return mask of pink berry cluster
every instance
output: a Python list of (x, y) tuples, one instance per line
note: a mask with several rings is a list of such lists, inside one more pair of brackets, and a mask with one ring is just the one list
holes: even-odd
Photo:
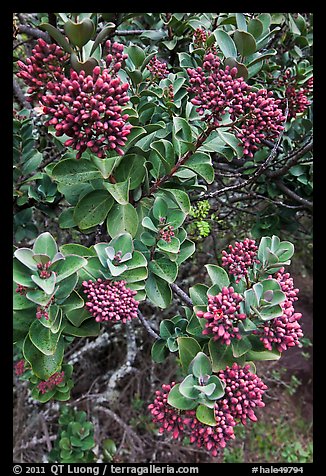
[(191, 410), (181, 414), (178, 410), (171, 406), (167, 403), (169, 391), (175, 386), (175, 381), (170, 384), (162, 384), (162, 390), (157, 390), (155, 393), (155, 398), (153, 403), (147, 406), (151, 413), (153, 422), (160, 424), (159, 432), (162, 433), (165, 431), (171, 433), (173, 438), (176, 439), (180, 436), (182, 436), (185, 430), (184, 421), (184, 415), (192, 414)]
[(233, 286), (230, 287), (223, 287), (221, 292), (215, 296), (208, 295), (208, 304), (207, 311), (197, 311), (197, 317), (206, 319), (205, 328), (202, 333), (205, 335), (212, 335), (214, 340), (220, 340), (223, 344), (230, 345), (233, 338), (238, 339), (242, 339), (237, 324), (246, 318), (246, 314), (240, 313), (240, 302), (244, 300), (241, 295), (235, 292)]
[(44, 394), (49, 391), (53, 389), (54, 387), (58, 385), (64, 381), (64, 371), (60, 372), (57, 372), (50, 376), (48, 380), (40, 382), (37, 386), (37, 387), (42, 394)]
[(193, 38), (193, 42), (195, 47), (198, 48), (203, 48), (208, 36), (206, 31), (200, 28), (198, 28), (194, 31)]
[(257, 421), (257, 418), (254, 412), (255, 407), (256, 408), (265, 406), (262, 397), (267, 387), (258, 376), (250, 371), (250, 365), (245, 365), (244, 367), (240, 367), (237, 363), (233, 363), (232, 367), (227, 366), (225, 370), (219, 371), (218, 375), (221, 380), (226, 384), (225, 389), (225, 394), (221, 401), (229, 406), (231, 413), (235, 420), (240, 420), (242, 424), (246, 425), (246, 419), (248, 418), (252, 421)]
[(28, 288), (22, 285), (18, 284), (17, 289), (16, 287), (15, 292), (20, 294), (21, 295), (26, 295), (27, 289)]
[(124, 153), (121, 148), (125, 143), (132, 127), (126, 122), (129, 116), (122, 113), (122, 107), (130, 100), (126, 92), (129, 87), (128, 83), (121, 84), (121, 79), (110, 74), (109, 70), (105, 69), (101, 72), (100, 67), (96, 66), (91, 75), (86, 76), (83, 70), (79, 74), (71, 69), (70, 78), (65, 78), (60, 82), (48, 82), (48, 95), (43, 95), (41, 101), (44, 105), (44, 113), (51, 117), (45, 125), (54, 125), (57, 137), (65, 134), (71, 138), (65, 141), (65, 145), (78, 151), (75, 159), (80, 159), (83, 152), (88, 148), (100, 158), (104, 158), (107, 150), (113, 150), (120, 155)]
[(119, 281), (113, 282), (109, 280), (104, 281), (99, 277), (95, 283), (91, 280), (83, 282), (84, 291), (87, 295), (86, 307), (95, 319), (97, 322), (110, 321), (127, 323), (127, 321), (137, 317), (137, 313), (139, 302), (134, 299), (134, 295), (138, 292), (125, 287), (126, 281)]
[(191, 103), (197, 106), (196, 111), (201, 115), (203, 120), (217, 127), (221, 126), (222, 116), (228, 112), (232, 121), (238, 123), (232, 126), (243, 148), (243, 155), (252, 158), (262, 140), (267, 138), (272, 139), (278, 136), (284, 128), (283, 124), (285, 117), (280, 106), (281, 100), (273, 98), (273, 93), (263, 89), (256, 92), (250, 91), (250, 87), (242, 77), (236, 78), (238, 72), (236, 67), (231, 68), (227, 65), (224, 70), (220, 66), (220, 60), (215, 52), (211, 51), (205, 55), (202, 67), (192, 68), (187, 69), (190, 85), (187, 91), (196, 94)]
[(47, 305), (43, 306), (37, 306), (36, 318), (40, 320), (43, 316), (47, 321), (49, 318), (48, 309), (53, 301), (54, 301), (54, 297), (53, 295)]
[(245, 425), (247, 417), (252, 421), (257, 421), (255, 409), (265, 406), (262, 397), (267, 387), (257, 375), (251, 372), (249, 364), (241, 367), (235, 362), (232, 367), (228, 367), (224, 370), (219, 371), (218, 376), (225, 384), (225, 395), (215, 402), (214, 415), (217, 425), (213, 426), (205, 425), (197, 419), (195, 410), (180, 411), (168, 404), (168, 396), (175, 383), (173, 381), (170, 385), (162, 384), (162, 390), (157, 390), (154, 402), (147, 407), (151, 413), (153, 422), (158, 424), (160, 433), (166, 432), (171, 434), (174, 439), (189, 436), (190, 442), (208, 450), (213, 456), (217, 456), (219, 449), (224, 448), (229, 440), (235, 438), (233, 427), (240, 423)]
[(278, 85), (285, 85), (285, 98), (282, 102), (284, 107), (286, 106), (286, 100), (287, 98), (289, 111), (288, 115), (289, 119), (294, 118), (299, 114), (304, 113), (311, 103), (307, 96), (311, 94), (313, 87), (313, 77), (308, 80), (304, 87), (299, 87), (296, 83), (296, 78), (292, 75), (290, 70), (286, 70), (284, 74), (278, 78)]
[(27, 369), (25, 367), (25, 361), (23, 358), (16, 363), (14, 369), (15, 367), (15, 374), (18, 376), (22, 375)]
[(173, 226), (168, 225), (168, 226), (159, 230), (159, 235), (161, 240), (162, 238), (165, 242), (170, 243), (172, 239), (173, 236), (175, 235)]
[(163, 90), (165, 100), (173, 102), (174, 98), (174, 94), (173, 85), (171, 84), (166, 88), (164, 88), (164, 92)]
[(228, 246), (229, 250), (229, 253), (225, 250), (222, 251), (222, 267), (228, 267), (228, 272), (236, 277), (236, 283), (238, 283), (242, 277), (244, 277), (248, 275), (249, 268), (255, 263), (259, 263), (259, 260), (257, 258), (257, 252), (258, 248), (255, 241), (246, 237), (243, 241), (239, 242), (235, 242), (234, 246), (230, 245)]
[(49, 262), (42, 264), (44, 263), (39, 263), (37, 264), (37, 268), (39, 273), (39, 277), (43, 279), (46, 279), (50, 277), (52, 273), (48, 269), (51, 265), (52, 264), (50, 260)]
[(190, 85), (188, 92), (194, 93), (195, 97), (191, 101), (197, 108), (197, 112), (204, 117), (201, 120), (213, 123), (218, 128), (223, 115), (228, 111), (234, 120), (239, 114), (244, 113), (242, 105), (244, 95), (249, 89), (249, 87), (242, 78), (236, 78), (237, 73), (237, 69), (226, 66), (224, 71), (220, 66), (220, 58), (211, 51), (204, 56), (203, 66), (195, 69), (189, 67), (187, 70)]
[(151, 413), (153, 422), (160, 425), (159, 432), (164, 432), (171, 433), (174, 439), (190, 436), (190, 443), (194, 443), (199, 447), (205, 447), (214, 456), (218, 454), (218, 449), (226, 446), (226, 442), (231, 438), (234, 438), (233, 427), (235, 423), (229, 411), (228, 407), (224, 404), (220, 406), (216, 403), (215, 414), (216, 420), (218, 424), (216, 427), (205, 425), (196, 418), (196, 413), (194, 410), (180, 411), (169, 405), (167, 401), (169, 392), (175, 384), (173, 381), (170, 385), (162, 384), (162, 390), (157, 390), (154, 402), (147, 407)]
[(300, 324), (298, 321), (302, 318), (302, 314), (295, 312), (293, 304), (297, 299), (298, 289), (294, 288), (293, 279), (291, 278), (289, 273), (284, 273), (284, 268), (282, 268), (274, 276), (279, 283), (282, 290), (286, 294), (286, 299), (281, 304), (283, 315), (274, 319), (267, 321), (261, 331), (256, 331), (267, 350), (272, 350), (272, 345), (274, 344), (279, 352), (282, 352), (291, 347), (297, 346), (301, 346), (299, 339), (303, 337), (303, 332)]
[(216, 402), (214, 409), (214, 414), (217, 425), (215, 426), (211, 426), (205, 425), (196, 418), (195, 411), (192, 411), (192, 416), (184, 418), (184, 422), (190, 430), (190, 443), (194, 443), (199, 448), (203, 447), (209, 451), (213, 457), (217, 456), (220, 448), (224, 448), (229, 440), (235, 438), (233, 428), (236, 424), (234, 419), (227, 404)]
[(147, 63), (146, 67), (151, 74), (154, 80), (158, 80), (163, 79), (167, 77), (169, 73), (167, 68), (167, 64), (166, 63), (159, 60), (156, 56), (156, 55)]
[(30, 102), (41, 99), (42, 95), (46, 92), (48, 82), (52, 81), (57, 82), (61, 82), (64, 77), (63, 70), (64, 64), (67, 60), (68, 56), (60, 47), (55, 44), (47, 44), (41, 37), (32, 51), (32, 56), (26, 59), (26, 65), (23, 61), (18, 61), (17, 64), (20, 70), (17, 74), (29, 87), (27, 93), (31, 95), (26, 99)]
[(258, 149), (257, 144), (261, 144), (263, 139), (275, 139), (284, 129), (284, 125), (285, 117), (281, 108), (281, 99), (274, 99), (273, 92), (262, 89), (256, 92), (251, 92), (243, 99), (244, 113), (249, 116), (236, 128), (236, 135), (244, 147), (243, 154), (251, 158)]
[(123, 53), (124, 47), (122, 44), (115, 42), (112, 43), (111, 40), (107, 40), (105, 44), (106, 50), (107, 48), (108, 53), (105, 59), (107, 69), (114, 75), (121, 69), (122, 62), (128, 58), (128, 54)]

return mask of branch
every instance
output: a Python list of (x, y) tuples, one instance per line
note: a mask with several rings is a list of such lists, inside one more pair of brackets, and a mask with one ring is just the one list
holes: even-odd
[(26, 26), (28, 25), (18, 25), (18, 30), (22, 33), (24, 33), (35, 38), (41, 38), (48, 43), (51, 43), (51, 38), (49, 34), (37, 28)]
[(28, 109), (32, 109), (32, 107), (31, 105), (27, 100), (20, 86), (16, 80), (17, 79), (13, 79), (13, 91), (15, 96), (19, 102), (24, 108)]
[(143, 443), (142, 441), (137, 434), (133, 431), (131, 427), (124, 422), (116, 413), (109, 409), (105, 407), (101, 406), (96, 406), (95, 409), (96, 410), (100, 411), (106, 414), (118, 423), (127, 433), (128, 434), (132, 441), (137, 442), (138, 445), (143, 452)]
[(148, 193), (147, 196), (152, 194), (165, 182), (173, 176), (175, 172), (177, 172), (180, 167), (185, 164), (187, 160), (191, 157), (207, 138), (212, 131), (214, 130), (215, 126), (210, 125), (198, 138), (193, 151), (189, 150), (184, 156), (180, 158), (168, 174), (165, 175), (160, 178), (153, 184)]
[(150, 335), (155, 339), (159, 339), (160, 337), (150, 326), (148, 322), (146, 320), (142, 313), (138, 310), (138, 314), (139, 320), (140, 320), (142, 324)]
[(305, 207), (306, 209), (311, 210), (313, 209), (313, 204), (312, 202), (301, 197), (287, 187), (282, 181), (278, 180), (275, 182), (279, 189), (289, 197), (296, 201)]
[(191, 298), (177, 285), (174, 283), (173, 282), (170, 286), (174, 293), (179, 296), (182, 301), (190, 307), (194, 306), (193, 305)]
[(114, 396), (115, 390), (119, 382), (127, 375), (135, 370), (132, 366), (136, 358), (137, 352), (136, 341), (135, 334), (132, 328), (132, 324), (129, 322), (126, 323), (127, 350), (127, 354), (126, 359), (124, 364), (112, 374), (107, 383), (107, 389), (103, 393), (98, 395), (97, 400), (99, 403), (106, 402), (110, 402)]
[(305, 155), (305, 154), (313, 149), (313, 142), (312, 137), (309, 142), (292, 156), (284, 166), (277, 170), (268, 172), (266, 175), (271, 178), (274, 178), (279, 177), (285, 174), (291, 167), (297, 163), (299, 159)]
[(103, 348), (108, 346), (110, 342), (110, 340), (109, 336), (107, 332), (104, 332), (103, 334), (99, 336), (93, 341), (87, 343), (80, 349), (73, 354), (71, 356), (68, 362), (68, 364), (72, 364), (72, 365), (79, 361), (81, 357), (82, 357), (87, 353), (92, 351), (99, 350)]
[(159, 31), (157, 30), (146, 30), (140, 29), (136, 30), (137, 29), (133, 30), (116, 30), (113, 35), (124, 36), (139, 35), (145, 32), (150, 31)]

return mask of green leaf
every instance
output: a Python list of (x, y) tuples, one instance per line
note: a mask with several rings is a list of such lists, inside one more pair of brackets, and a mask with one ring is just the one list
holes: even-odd
[(197, 399), (197, 396), (198, 398), (200, 391), (193, 387), (197, 384), (197, 379), (195, 379), (193, 375), (189, 375), (180, 383), (179, 390), (179, 391), (184, 397), (192, 399)]
[(290, 242), (286, 241), (282, 241), (279, 245), (276, 251), (275, 251), (279, 261), (283, 262), (288, 260), (293, 256), (294, 252), (294, 245)]
[(104, 182), (104, 185), (106, 189), (107, 189), (114, 199), (114, 200), (120, 204), (125, 205), (129, 203), (129, 194), (130, 182), (130, 178), (124, 182), (116, 183), (112, 183)]
[(78, 337), (85, 337), (98, 336), (98, 335), (100, 331), (100, 323), (95, 321), (94, 319), (90, 319), (85, 322), (78, 327), (76, 327), (68, 323), (65, 326), (63, 331), (65, 335), (70, 335)]
[(73, 215), (74, 209), (75, 208), (71, 207), (62, 211), (62, 212), (59, 217), (58, 223), (59, 223), (60, 228), (64, 229), (69, 228), (74, 228), (77, 224), (76, 225)]
[(179, 356), (183, 369), (187, 371), (191, 362), (201, 350), (201, 348), (197, 340), (191, 337), (179, 337), (177, 340), (179, 348)]
[(15, 289), (13, 289), (13, 309), (16, 310), (21, 310), (28, 309), (34, 307), (35, 307), (35, 305), (31, 300), (27, 299), (27, 297), (23, 295), (21, 295), (15, 292)]
[(246, 19), (243, 13), (236, 13), (236, 20), (237, 26), (239, 30), (247, 31), (247, 26)]
[(136, 68), (139, 68), (142, 64), (145, 58), (145, 54), (143, 50), (143, 49), (136, 45), (130, 45), (129, 47), (125, 48), (126, 52), (127, 53), (129, 58), (132, 62)]
[(43, 279), (36, 275), (32, 275), (31, 277), (35, 284), (41, 288), (45, 293), (51, 295), (53, 292), (55, 287), (56, 281), (56, 277), (54, 273), (51, 273), (50, 277)]
[(250, 350), (252, 346), (250, 341), (247, 337), (243, 337), (239, 340), (237, 339), (233, 339), (231, 344), (232, 346), (233, 356), (237, 358), (243, 355), (249, 350)]
[(191, 317), (187, 326), (187, 333), (188, 333), (194, 336), (198, 336), (200, 337), (202, 336), (202, 332), (205, 326), (204, 320), (197, 317), (195, 313), (193, 313)]
[(115, 171), (114, 176), (118, 182), (124, 182), (130, 180), (130, 184), (129, 186), (130, 190), (134, 190), (139, 187), (142, 182), (144, 178), (146, 173), (145, 164), (146, 160), (143, 156), (135, 154), (129, 154), (124, 156), (122, 161)]
[(213, 33), (216, 39), (216, 42), (223, 54), (225, 58), (229, 57), (233, 57), (236, 58), (237, 54), (237, 52), (235, 44), (231, 37), (223, 30), (222, 29), (218, 29), (213, 32)]
[(194, 408), (197, 406), (197, 402), (191, 399), (184, 397), (181, 393), (179, 389), (180, 384), (175, 384), (177, 385), (173, 386), (169, 393), (167, 403), (168, 401), (168, 404), (178, 409), (183, 410), (189, 410)]
[(274, 319), (283, 315), (283, 310), (281, 306), (277, 304), (272, 306), (260, 308), (259, 311), (259, 317), (264, 321)]
[(249, 350), (249, 351), (246, 355), (246, 359), (249, 360), (258, 361), (273, 360), (277, 360), (281, 357), (281, 353), (275, 350), (271, 351), (266, 350), (264, 351), (257, 351)]
[(114, 201), (110, 195), (106, 191), (102, 190), (95, 190), (87, 194), (82, 197), (77, 204), (74, 210), (74, 220), (82, 231), (84, 229), (90, 228), (99, 224), (103, 222), (111, 209), (114, 203)]
[(189, 197), (187, 193), (181, 190), (175, 189), (164, 189), (164, 193), (168, 193), (171, 197), (184, 213), (188, 214), (190, 210), (190, 202)]
[(50, 269), (56, 273), (57, 277), (56, 282), (58, 283), (60, 282), (77, 271), (82, 267), (87, 265), (87, 260), (81, 256), (73, 255), (69, 255), (62, 259), (55, 262), (51, 265)]
[(134, 207), (129, 203), (125, 205), (115, 204), (108, 215), (107, 220), (107, 229), (109, 234), (112, 238), (121, 233), (126, 232), (130, 233), (133, 238), (136, 235), (138, 226), (138, 216), (136, 211)]
[(264, 30), (263, 30), (264, 32), (268, 29), (271, 24), (272, 18), (270, 14), (268, 13), (261, 13), (257, 18), (258, 20), (262, 22)]
[(181, 244), (178, 256), (176, 262), (177, 265), (179, 265), (185, 261), (191, 256), (192, 256), (195, 251), (195, 243), (187, 239)]
[(91, 49), (89, 57), (90, 56), (92, 56), (96, 49), (110, 34), (111, 30), (115, 28), (116, 25), (115, 24), (111, 22), (107, 22), (104, 27), (97, 36)]
[(33, 257), (34, 254), (32, 250), (28, 248), (19, 248), (21, 249), (17, 249), (14, 253), (14, 256), (23, 264), (28, 268), (34, 271), (38, 270), (37, 269), (37, 265)]
[(52, 171), (52, 177), (53, 179), (66, 185), (75, 185), (79, 183), (83, 183), (102, 178), (102, 175), (95, 165), (91, 161), (84, 159), (64, 159), (57, 163), (54, 167)]
[(96, 168), (100, 171), (103, 178), (106, 179), (111, 175), (114, 168), (118, 166), (118, 164), (122, 161), (122, 157), (120, 156), (116, 156), (105, 158), (98, 158), (97, 156), (93, 155), (91, 157), (91, 161), (95, 164)]
[(79, 294), (75, 291), (73, 291), (70, 295), (64, 302), (61, 306), (64, 312), (66, 313), (72, 310), (82, 308), (84, 305), (84, 301)]
[(71, 53), (74, 51), (64, 36), (60, 31), (50, 24), (46, 23), (40, 23), (39, 28), (48, 32), (49, 34), (57, 43), (59, 45), (63, 48), (63, 50), (69, 53)]
[(171, 253), (178, 253), (178, 252), (180, 248), (180, 242), (176, 237), (172, 237), (170, 242), (166, 242), (165, 240), (161, 239), (157, 242), (157, 248), (158, 248), (163, 251)]
[(208, 344), (209, 353), (211, 358), (213, 372), (217, 372), (226, 368), (226, 366), (232, 366), (233, 362), (237, 362), (241, 366), (245, 361), (244, 355), (238, 358), (234, 358), (231, 346), (226, 346), (228, 345), (218, 343), (211, 338)]
[(99, 61), (95, 58), (93, 57), (89, 58), (84, 61), (80, 61), (76, 54), (72, 52), (70, 59), (71, 65), (74, 70), (78, 73), (79, 73), (83, 70), (85, 72), (86, 76), (88, 75), (92, 75), (94, 68), (99, 65)]
[(193, 138), (192, 131), (190, 126), (186, 120), (177, 116), (173, 116), (173, 126), (172, 141), (174, 148), (177, 153), (178, 157), (183, 156), (188, 151), (193, 149)]
[(236, 30), (234, 33), (234, 40), (236, 44), (238, 52), (242, 57), (251, 55), (252, 54), (256, 52), (257, 47), (255, 39), (251, 34), (246, 31), (240, 30)]
[(157, 153), (158, 156), (164, 165), (166, 173), (170, 172), (171, 169), (175, 163), (175, 151), (173, 146), (172, 143), (164, 139), (160, 139), (159, 141), (156, 141), (151, 144), (150, 143), (150, 148)]
[(163, 279), (169, 283), (173, 283), (177, 277), (178, 271), (178, 267), (176, 263), (172, 262), (168, 259), (163, 257), (155, 260), (150, 261), (149, 266), (149, 270), (154, 274)]
[(212, 371), (212, 366), (210, 361), (206, 354), (202, 352), (198, 352), (198, 353), (194, 359), (190, 363), (188, 371), (198, 378), (202, 377), (205, 375), (211, 375)]
[(73, 274), (62, 280), (59, 285), (55, 293), (55, 296), (56, 300), (61, 301), (65, 300), (72, 292), (76, 286), (78, 281), (78, 277), (77, 273), (73, 273)]
[(216, 400), (222, 398), (225, 392), (224, 389), (225, 386), (223, 382), (215, 375), (211, 375), (207, 383), (209, 385), (215, 384), (214, 385), (214, 389), (209, 395), (207, 392), (208, 399), (211, 400)]
[(271, 238), (269, 237), (262, 237), (260, 242), (257, 254), (258, 260), (265, 264), (266, 260), (266, 252), (267, 248), (271, 249)]
[(228, 287), (230, 283), (229, 278), (225, 270), (219, 266), (215, 265), (207, 264), (209, 265), (205, 265), (206, 268), (213, 285), (217, 285), (220, 290), (221, 291), (223, 287)]
[(166, 358), (169, 354), (169, 351), (166, 346), (166, 341), (162, 339), (157, 339), (154, 343), (151, 349), (151, 355), (154, 362), (158, 363), (162, 363)]
[(229, 146), (233, 149), (237, 156), (237, 158), (241, 158), (243, 155), (243, 147), (239, 145), (239, 139), (238, 139), (232, 134), (228, 132), (218, 129), (217, 128), (217, 132), (221, 139)]
[(197, 407), (196, 412), (196, 418), (205, 425), (214, 426), (218, 425), (215, 419), (214, 408), (209, 408), (206, 406), (201, 404)]
[(210, 185), (214, 180), (214, 170), (212, 166), (212, 162), (211, 157), (207, 154), (203, 152), (196, 152), (185, 162), (184, 167), (188, 168), (194, 171), (200, 175)]
[(96, 256), (96, 252), (92, 248), (88, 248), (82, 245), (78, 244), (76, 244), (69, 243), (67, 244), (61, 245), (60, 250), (64, 256), (72, 254), (83, 257), (87, 257)]
[(55, 353), (51, 355), (46, 355), (39, 351), (35, 346), (30, 339), (29, 335), (27, 335), (24, 342), (23, 347), (23, 354), (25, 358), (30, 364), (32, 366), (33, 372), (36, 376), (42, 380), (46, 380), (52, 375), (60, 369), (62, 362), (64, 351), (64, 344), (62, 339), (59, 339), (56, 349)]
[(13, 263), (13, 278), (14, 282), (23, 286), (32, 287), (34, 286), (32, 279), (31, 281), (30, 273), (30, 269), (21, 263), (21, 262), (14, 258)]
[(165, 200), (162, 197), (158, 196), (157, 198), (156, 196), (153, 206), (153, 214), (155, 218), (159, 220), (162, 217), (166, 217), (168, 212), (168, 207)]
[(79, 309), (74, 309), (67, 312), (66, 311), (66, 316), (72, 324), (76, 327), (80, 327), (81, 324), (86, 320), (92, 317), (93, 317), (85, 307), (81, 308), (83, 309), (77, 308)]
[(55, 353), (56, 349), (61, 333), (62, 332), (53, 333), (50, 328), (45, 327), (36, 319), (32, 324), (29, 330), (29, 336), (31, 341), (39, 351), (46, 355), (52, 355)]
[(153, 304), (161, 308), (165, 308), (171, 303), (172, 297), (172, 292), (167, 282), (152, 273), (149, 273), (145, 288), (146, 294)]
[(28, 291), (26, 295), (27, 299), (28, 299), (33, 302), (42, 306), (46, 306), (49, 302), (51, 298), (51, 296), (45, 293), (41, 290), (31, 290), (33, 291)]
[(65, 33), (73, 45), (78, 46), (80, 49), (84, 45), (90, 40), (93, 35), (95, 28), (95, 26), (92, 20), (88, 18), (84, 18), (81, 22), (76, 23), (69, 20), (64, 23), (64, 29)]
[(147, 217), (144, 217), (142, 221), (142, 225), (143, 227), (148, 229), (156, 233), (158, 233), (158, 229), (157, 228), (152, 221), (150, 217), (146, 216)]
[(165, 340), (166, 340), (173, 335), (174, 335), (175, 331), (175, 325), (173, 321), (169, 319), (164, 319), (160, 324), (160, 337)]

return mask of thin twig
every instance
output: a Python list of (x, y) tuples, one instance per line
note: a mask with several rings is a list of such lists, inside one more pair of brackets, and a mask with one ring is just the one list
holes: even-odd
[(155, 339), (159, 339), (160, 337), (150, 326), (141, 312), (141, 311), (138, 310), (138, 315), (139, 319), (144, 327), (151, 336)]
[(275, 182), (279, 189), (289, 197), (296, 201), (302, 205), (304, 205), (306, 209), (312, 210), (313, 208), (313, 204), (312, 202), (301, 197), (287, 187), (282, 181), (279, 180)]
[(191, 298), (177, 285), (174, 283), (173, 282), (170, 286), (174, 293), (179, 296), (182, 301), (189, 306), (192, 307), (193, 305)]
[(47, 42), (47, 43), (51, 43), (51, 38), (49, 34), (37, 28), (35, 28), (25, 25), (18, 25), (18, 30), (22, 33), (24, 33), (35, 38), (40, 38)]
[(100, 411), (106, 414), (114, 420), (126, 431), (128, 435), (133, 441), (137, 443), (141, 450), (143, 449), (143, 443), (141, 439), (139, 437), (128, 424), (127, 424), (114, 412), (112, 410), (102, 406), (98, 405), (94, 409)]

